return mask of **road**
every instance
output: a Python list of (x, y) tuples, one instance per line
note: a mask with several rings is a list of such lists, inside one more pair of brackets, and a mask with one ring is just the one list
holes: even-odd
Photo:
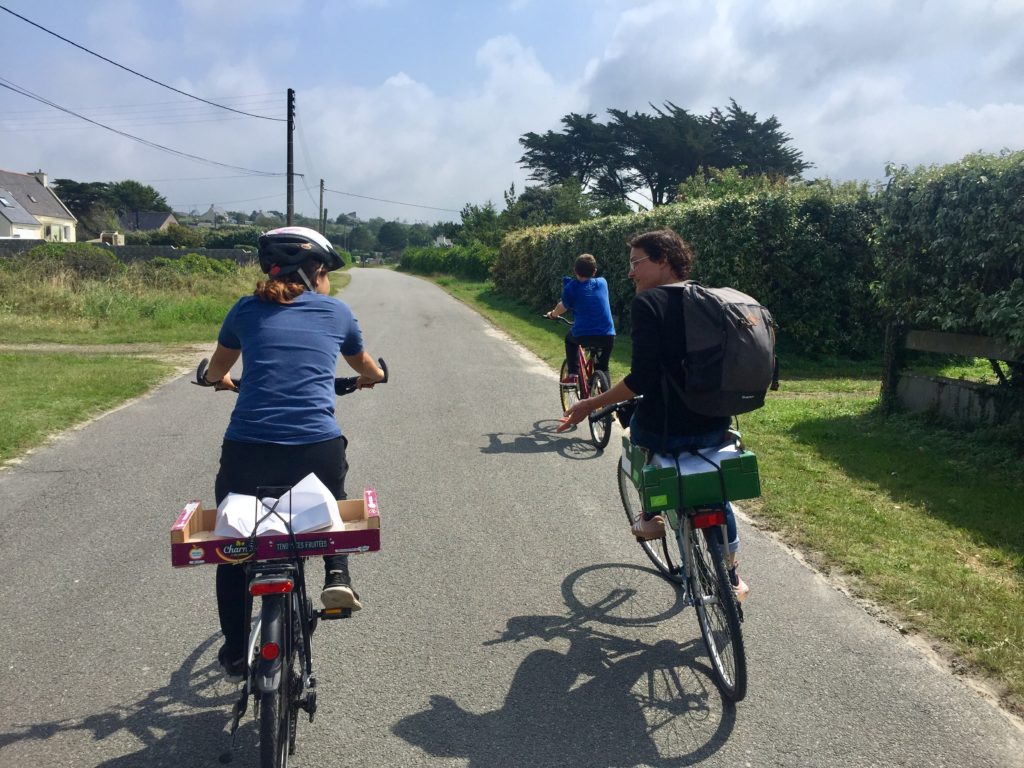
[[(382, 509), (383, 551), (353, 558), (353, 574), (366, 606), (354, 619), (322, 625), (314, 639), (321, 707), (314, 724), (301, 723), (295, 766), (629, 767), (638, 766), (893, 766), (1001, 768), (1024, 766), (1024, 735), (1008, 718), (756, 529), (741, 523), (743, 573), (753, 589), (744, 624), (751, 680), (747, 699), (726, 707), (713, 683), (693, 612), (680, 606), (674, 589), (655, 575), (628, 532), (615, 485), (616, 443), (602, 456), (591, 449), (583, 431), (557, 436), (556, 375), (474, 313), (425, 281), (385, 270), (361, 269), (343, 294), (362, 324), (368, 350), (389, 360), (393, 382), (339, 400), (339, 419), (350, 440), (349, 492), (374, 484)], [(1, 563), (0, 766), (214, 766), (229, 745), (225, 729), (235, 688), (219, 680), (213, 665), (218, 642), (212, 567), (170, 568), (168, 528), (185, 501), (211, 498), (219, 446), (234, 396), (192, 386), (184, 377), (61, 438), (0, 473)], [(233, 766), (253, 766), (255, 731), (251, 719), (242, 727)], [(609, 613), (601, 609), (611, 592), (630, 598)]]

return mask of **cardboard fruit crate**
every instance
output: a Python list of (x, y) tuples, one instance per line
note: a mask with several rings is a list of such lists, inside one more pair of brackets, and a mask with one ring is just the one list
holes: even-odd
[[(200, 500), (187, 503), (171, 528), (171, 563), (175, 567), (209, 564), (234, 564), (287, 558), (291, 550), (290, 536), (281, 534), (260, 535), (253, 538), (221, 538), (214, 533), (217, 508), (204, 508)], [(366, 488), (362, 498), (336, 501), (343, 526), (296, 534), (295, 538), (300, 554), (305, 557), (339, 554), (357, 554), (380, 550), (380, 518), (375, 488)]]

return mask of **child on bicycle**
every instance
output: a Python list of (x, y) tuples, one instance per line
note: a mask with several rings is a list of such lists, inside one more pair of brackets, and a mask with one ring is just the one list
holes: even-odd
[(595, 277), (597, 270), (595, 257), (587, 252), (577, 257), (574, 266), (574, 277), (563, 277), (563, 287), (560, 301), (546, 316), (550, 318), (560, 317), (568, 310), (573, 310), (573, 324), (565, 338), (565, 352), (567, 363), (567, 378), (561, 383), (573, 385), (579, 376), (577, 350), (580, 346), (599, 349), (600, 353), (595, 363), (595, 369), (607, 372), (615, 337), (615, 330), (611, 314), (607, 281), (602, 277)]
[[(236, 389), (228, 371), (241, 355), (243, 361), (245, 386), (241, 389), (223, 441), (215, 492), (218, 505), (230, 492), (255, 495), (258, 486), (293, 486), (312, 471), (338, 499), (345, 499), (346, 440), (335, 417), (336, 394), (334, 384), (338, 354), (359, 374), (357, 387), (371, 387), (385, 377), (383, 371), (364, 349), (360, 328), (348, 305), (332, 297), (328, 273), (344, 263), (329, 241), (316, 231), (302, 227), (285, 227), (262, 234), (257, 242), (260, 264), (268, 279), (258, 282), (253, 295), (241, 298), (229, 311), (220, 330), (216, 348), (205, 374), (206, 382), (222, 389)], [(238, 680), (245, 669), (245, 649), (251, 605), (242, 565), (218, 565), (216, 584), (218, 611), (225, 642), (217, 657), (229, 680)], [(327, 608), (361, 608), (358, 594), (352, 589), (347, 555), (324, 556), (326, 576), (321, 600)]]

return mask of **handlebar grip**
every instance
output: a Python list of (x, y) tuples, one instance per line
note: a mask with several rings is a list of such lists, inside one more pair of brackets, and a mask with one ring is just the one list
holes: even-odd
[(387, 383), (389, 379), (389, 370), (387, 365), (383, 358), (378, 358), (378, 363), (384, 374), (384, 378), (378, 383)]
[(210, 387), (215, 386), (206, 380), (205, 375), (209, 362), (207, 358), (203, 358), (198, 365), (195, 373), (195, 377), (192, 383), (205, 387)]
[(592, 412), (588, 415), (588, 419), (592, 423), (596, 422), (606, 417), (607, 415), (616, 411), (621, 407), (621, 403), (616, 403), (598, 409)]

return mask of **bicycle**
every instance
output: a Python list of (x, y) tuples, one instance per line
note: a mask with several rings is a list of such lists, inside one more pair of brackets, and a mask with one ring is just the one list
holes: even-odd
[[(728, 540), (724, 505), (716, 504), (690, 507), (683, 506), (662, 511), (667, 535), (658, 539), (637, 541), (663, 577), (684, 590), (684, 603), (695, 608), (701, 632), (719, 688), (727, 699), (737, 703), (745, 697), (747, 688), (747, 673), (744, 641), (741, 629), (742, 609), (735, 595), (725, 561), (725, 544)], [(623, 455), (618, 464), (617, 474), (620, 496), (630, 527), (638, 521), (644, 510), (644, 501), (632, 476), (635, 464), (649, 464), (653, 457), (623, 436)], [(622, 413), (634, 404), (634, 399), (603, 407), (587, 418), (603, 418)], [(742, 450), (738, 433), (729, 430), (726, 445), (733, 441)], [(666, 456), (673, 464), (676, 457)]]
[[(576, 401), (598, 395), (610, 389), (610, 381), (606, 372), (595, 369), (595, 361), (600, 354), (601, 349), (577, 345), (577, 369), (579, 373), (574, 384), (564, 384), (569, 376), (569, 359), (563, 360), (559, 377), (560, 399), (563, 412), (567, 411)], [(612, 417), (610, 413), (606, 418), (588, 421), (592, 441), (599, 450), (603, 450), (610, 442)], [(546, 314), (541, 316), (545, 318), (559, 321), (571, 327), (572, 323), (562, 316), (549, 318)]]
[[(241, 694), (232, 711), (232, 748), (220, 760), (228, 763), (236, 746), (237, 732), (252, 695), (254, 712), (259, 721), (260, 764), (262, 768), (285, 768), (296, 749), (296, 734), (299, 710), (305, 711), (312, 723), (317, 709), (317, 683), (313, 673), (311, 637), (319, 621), (349, 618), (351, 608), (314, 609), (305, 584), (305, 559), (314, 556), (379, 550), (379, 516), (375, 490), (366, 489), (362, 500), (339, 501), (339, 512), (346, 523), (366, 519), (367, 527), (357, 530), (325, 530), (295, 534), (288, 519), (277, 511), (278, 505), (287, 497), (289, 510), (291, 487), (257, 487), (256, 498), (271, 496), (277, 499), (264, 515), (255, 520), (252, 536), (244, 540), (219, 539), (211, 537), (216, 510), (202, 510), (198, 502), (190, 502), (172, 528), (172, 565), (192, 565), (204, 563), (237, 562), (245, 569), (249, 595), (262, 601), (247, 642), (246, 667)], [(285, 535), (256, 535), (259, 523), (274, 515), (285, 525)], [(335, 392), (340, 396), (356, 391), (358, 376), (335, 379)], [(208, 360), (200, 361), (193, 383), (210, 387), (204, 377)], [(385, 375), (380, 384), (388, 381), (388, 369), (383, 359), (377, 360)], [(240, 389), (242, 381), (236, 378), (234, 392)]]

